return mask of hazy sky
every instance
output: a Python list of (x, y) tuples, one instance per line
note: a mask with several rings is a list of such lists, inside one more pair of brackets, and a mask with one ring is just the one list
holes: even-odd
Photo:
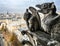
[(60, 0), (0, 0), (0, 12), (8, 12), (6, 11), (11, 12), (18, 12), (23, 13), (27, 7), (28, 8), (30, 6), (35, 6), (36, 4), (40, 4), (46, 2), (55, 2), (57, 9), (57, 11), (60, 11)]

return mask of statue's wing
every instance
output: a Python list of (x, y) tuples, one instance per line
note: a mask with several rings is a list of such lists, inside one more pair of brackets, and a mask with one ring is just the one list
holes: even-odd
[(36, 13), (38, 11), (33, 7), (29, 7), (29, 9), (32, 13)]
[(56, 22), (54, 21), (55, 24), (53, 25), (51, 30), (53, 35), (52, 37), (55, 37), (53, 38), (60, 42), (60, 15), (56, 20), (55, 18)]

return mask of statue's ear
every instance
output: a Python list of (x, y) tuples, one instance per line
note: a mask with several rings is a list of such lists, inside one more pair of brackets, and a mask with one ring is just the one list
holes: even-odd
[(54, 2), (50, 2), (53, 4), (54, 4)]
[(54, 2), (51, 3), (51, 8), (54, 8)]
[(53, 10), (53, 12), (56, 12), (56, 7), (54, 3), (55, 2), (51, 2), (51, 7)]
[(41, 9), (41, 5), (38, 4), (35, 6)]
[(29, 9), (32, 13), (36, 13), (37, 10), (33, 7), (29, 7)]

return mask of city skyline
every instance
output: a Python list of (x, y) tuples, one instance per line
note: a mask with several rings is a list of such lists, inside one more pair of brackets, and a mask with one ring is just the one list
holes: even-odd
[(7, 12), (20, 13), (24, 13), (25, 9), (29, 7), (30, 6), (35, 6), (37, 4), (41, 4), (47, 2), (54, 2), (57, 8), (57, 11), (60, 11), (60, 2), (59, 4), (60, 0), (0, 0), (0, 12), (4, 12), (3, 13)]

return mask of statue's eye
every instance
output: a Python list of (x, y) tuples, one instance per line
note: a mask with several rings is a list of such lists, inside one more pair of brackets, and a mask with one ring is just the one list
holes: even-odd
[(46, 4), (45, 3), (42, 7), (44, 8), (42, 9), (45, 9), (49, 6)]
[(22, 35), (26, 34), (26, 31), (22, 31), (22, 33), (21, 31)]

